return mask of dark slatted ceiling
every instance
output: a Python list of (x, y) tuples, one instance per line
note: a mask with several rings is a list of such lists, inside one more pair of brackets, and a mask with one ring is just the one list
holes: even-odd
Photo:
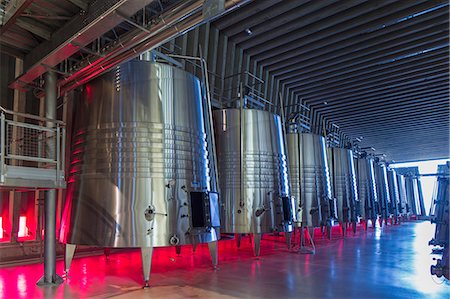
[[(342, 1), (312, 0), (308, 1), (255, 1), (237, 11), (218, 20), (214, 24), (235, 43), (285, 85), (294, 95), (293, 99), (301, 100), (315, 109), (330, 121), (338, 125), (343, 132), (352, 137), (363, 137), (361, 147), (370, 146), (376, 148), (377, 153), (385, 153), (388, 160), (407, 161), (449, 157), (449, 24), (449, 1), (423, 1), (415, 0), (385, 1), (381, 0), (371, 1), (348, 0)], [(245, 32), (247, 28), (251, 30), (251, 35)], [(293, 103), (286, 103), (291, 108)]]

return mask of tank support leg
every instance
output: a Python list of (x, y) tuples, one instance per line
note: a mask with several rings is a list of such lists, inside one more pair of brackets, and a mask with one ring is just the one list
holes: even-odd
[(72, 262), (76, 247), (76, 245), (72, 244), (67, 244), (65, 245), (64, 262), (64, 266), (65, 276), (68, 277), (70, 268)]
[(285, 237), (287, 245), (287, 248), (290, 249), (291, 249), (291, 242), (292, 236), (292, 232), (285, 232)]
[(356, 234), (357, 229), (357, 225), (356, 221), (353, 221), (352, 224), (353, 229), (353, 233)]
[(307, 230), (309, 240), (311, 244), (313, 244), (314, 234), (314, 232), (315, 228), (311, 226), (312, 227), (308, 227)]
[(104, 254), (106, 259), (108, 260), (110, 255), (111, 249), (112, 248), (106, 247), (104, 249)]
[(326, 229), (327, 233), (327, 237), (330, 241), (331, 240), (332, 232), (332, 226), (329, 224), (327, 224)]
[(192, 246), (193, 246), (192, 250), (194, 254), (196, 252), (197, 244), (197, 242), (193, 242)]
[(340, 226), (341, 228), (342, 236), (345, 237), (346, 237), (346, 229), (347, 231), (346, 227), (346, 223), (342, 223)]
[(208, 245), (212, 261), (213, 267), (215, 269), (219, 268), (218, 267), (218, 242), (217, 240), (215, 241), (209, 242)]
[(305, 246), (305, 238), (304, 229), (306, 229), (306, 227), (303, 227), (303, 226), (299, 228), (300, 236), (300, 242), (299, 246), (300, 250)]
[(294, 243), (293, 246), (295, 247), (297, 243), (297, 239), (298, 231), (296, 227), (295, 228), (294, 226), (293, 233), (292, 237), (294, 241), (292, 242)]
[[(315, 254), (315, 247), (313, 239), (314, 233), (314, 227), (304, 227), (300, 228), (300, 245), (299, 252), (303, 254)], [(306, 243), (308, 239), (309, 243), (308, 247)]]
[(254, 255), (257, 257), (259, 257), (260, 253), (260, 248), (261, 234), (259, 233), (254, 233), (253, 235)]
[(180, 256), (181, 254), (181, 245), (177, 245), (176, 247), (175, 245), (175, 250), (177, 255)]
[(236, 237), (236, 242), (237, 248), (240, 248), (241, 243), (242, 235), (238, 233), (235, 237)]
[(153, 247), (142, 247), (141, 250), (141, 254), (143, 271), (144, 281), (145, 283), (144, 288), (148, 288), (149, 287), (149, 283), (151, 268), (153, 249)]

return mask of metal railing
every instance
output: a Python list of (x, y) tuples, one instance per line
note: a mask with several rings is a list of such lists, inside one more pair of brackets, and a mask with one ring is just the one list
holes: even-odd
[[(260, 109), (262, 110), (273, 111), (274, 105), (270, 100), (266, 99), (264, 93), (259, 90), (264, 88), (265, 81), (252, 73), (248, 71), (243, 71), (238, 73), (221, 78), (219, 82), (220, 84), (219, 91), (217, 97), (221, 104), (221, 108), (227, 108), (231, 107), (236, 108), (240, 105), (242, 105), (246, 108)], [(241, 92), (243, 96), (241, 99)]]
[[(5, 180), (8, 176), (8, 169), (13, 167), (20, 168), (31, 168), (45, 170), (47, 174), (51, 171), (54, 175), (55, 182), (64, 180), (65, 136), (66, 138), (65, 124), (61, 121), (33, 115), (11, 111), (0, 107), (0, 183), (5, 183)], [(26, 173), (21, 171), (21, 178), (26, 180)], [(48, 179), (49, 177), (44, 175), (43, 178)]]

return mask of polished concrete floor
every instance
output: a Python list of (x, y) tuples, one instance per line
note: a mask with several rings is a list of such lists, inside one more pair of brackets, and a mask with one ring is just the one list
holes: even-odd
[[(329, 241), (320, 236), (320, 232), (316, 232), (316, 241), (317, 251), (315, 255), (306, 255), (287, 250), (282, 237), (265, 236), (262, 241), (261, 258), (257, 259), (252, 256), (252, 249), (248, 239), (244, 238), (240, 249), (237, 249), (233, 240), (220, 242), (220, 269), (215, 271), (211, 268), (207, 246), (200, 246), (194, 254), (190, 246), (184, 246), (181, 256), (176, 256), (174, 248), (157, 248), (154, 253), (151, 286), (147, 289), (142, 289), (140, 254), (136, 250), (112, 254), (108, 260), (103, 256), (75, 258), (72, 265), (71, 275), (64, 284), (56, 288), (39, 288), (35, 284), (42, 274), (43, 265), (32, 265), (4, 268), (0, 270), (0, 298), (205, 298), (406, 298), (450, 298), (450, 283), (429, 275), (429, 268), (432, 263), (431, 247), (427, 245), (434, 232), (434, 226), (427, 222), (407, 222), (400, 225), (378, 228), (364, 232), (360, 226), (356, 235), (351, 235), (344, 239), (338, 237), (338, 231), (333, 231), (334, 239)], [(62, 273), (62, 262), (57, 263), (57, 272)]]

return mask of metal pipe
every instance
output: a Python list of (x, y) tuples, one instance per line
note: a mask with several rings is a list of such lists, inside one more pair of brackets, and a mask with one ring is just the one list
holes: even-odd
[[(56, 274), (56, 190), (48, 190), (46, 193), (44, 205), (45, 228), (44, 241), (44, 276), (38, 281), (37, 285), (57, 285), (62, 283), (62, 279)], [(56, 73), (52, 71), (48, 71), (45, 76), (45, 90), (46, 94), (45, 101), (45, 117), (49, 119), (56, 119), (57, 83)], [(51, 157), (55, 155), (55, 146), (52, 142), (52, 138), (47, 138), (46, 153), (47, 157)], [(51, 122), (47, 122), (47, 127), (53, 127), (55, 123)]]
[(1, 132), (0, 143), (0, 170), (0, 182), (4, 182), (5, 178), (4, 173), (5, 163), (6, 149), (5, 144), (6, 132), (6, 128), (5, 115), (2, 111), (1, 116), (1, 123), (0, 128)]
[[(56, 194), (55, 190), (50, 190), (46, 192), (46, 196), (44, 204), (45, 221), (44, 250), (44, 281), (50, 283), (55, 279), (53, 279), (56, 274)], [(52, 71), (47, 71), (46, 76), (45, 89), (46, 93), (45, 102), (45, 118), (56, 119), (56, 74)], [(51, 142), (47, 139), (46, 150), (46, 154), (48, 158), (54, 154)], [(53, 124), (47, 121), (47, 127), (53, 126)]]
[(244, 93), (243, 87), (243, 83), (241, 81), (240, 86), (240, 108), (239, 106), (240, 111), (239, 115), (240, 115), (240, 148), (240, 205), (239, 203), (240, 208), (242, 208), (244, 204), (245, 201), (244, 196), (244, 177), (245, 179), (244, 172), (244, 121), (245, 123), (243, 110), (244, 102), (243, 92)]
[(120, 54), (132, 52), (135, 54), (130, 48), (139, 44), (146, 40), (159, 35), (161, 33), (166, 29), (189, 17), (194, 13), (199, 11), (202, 7), (203, 1), (197, 1), (194, 3), (190, 3), (179, 8), (176, 8), (167, 13), (162, 14), (160, 23), (152, 26), (152, 33), (149, 34), (139, 29), (132, 31), (114, 45), (112, 49), (107, 52), (104, 57), (93, 61), (85, 60), (84, 65), (81, 66), (79, 70), (70, 77), (65, 79), (68, 81), (75, 81), (75, 86), (80, 85), (76, 83), (82, 79), (79, 77), (89, 77), (89, 73), (94, 72), (96, 68), (102, 67), (108, 59), (113, 59)]
[[(283, 140), (283, 144), (285, 149), (288, 150), (287, 140), (286, 127), (285, 117), (284, 108), (284, 102), (282, 97), (281, 92), (277, 95), (279, 95), (280, 107), (282, 128)], [(291, 192), (292, 188), (290, 180), (288, 180), (289, 184), (289, 192)], [(279, 187), (279, 193), (282, 197), (284, 195), (281, 191), (281, 184)], [(287, 154), (286, 157), (286, 164), (289, 165), (289, 158)]]
[(208, 72), (207, 63), (203, 56), (201, 47), (199, 45), (199, 50), (204, 79), (205, 85), (207, 104), (208, 111), (207, 112), (209, 120), (210, 126), (210, 135), (212, 154), (214, 162), (214, 167), (213, 165), (214, 173), (214, 177), (215, 183), (214, 190), (220, 194), (220, 189), (218, 177), (217, 162), (216, 148), (214, 132), (214, 124), (212, 115), (211, 96), (209, 84), (209, 79)]

